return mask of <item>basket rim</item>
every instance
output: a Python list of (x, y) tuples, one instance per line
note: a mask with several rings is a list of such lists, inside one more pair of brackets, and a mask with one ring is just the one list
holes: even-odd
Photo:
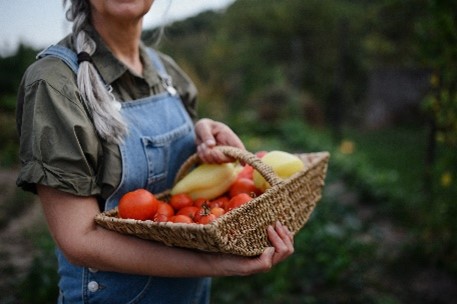
[[(297, 154), (300, 156), (314, 157), (315, 159), (301, 170), (288, 178), (283, 180), (276, 184), (265, 190), (265, 192), (238, 208), (234, 209), (218, 218), (214, 221), (208, 224), (190, 223), (156, 222), (152, 220), (146, 220), (124, 219), (115, 216), (117, 213), (117, 207), (97, 214), (95, 217), (95, 221), (111, 222), (115, 222), (128, 225), (155, 226), (177, 227), (180, 226), (189, 228), (191, 230), (202, 230), (201, 227), (207, 227), (207, 232), (213, 229), (217, 229), (218, 223), (228, 220), (232, 217), (236, 217), (238, 212), (239, 213), (243, 212), (250, 205), (254, 204), (256, 200), (262, 199), (264, 195), (270, 192), (275, 192), (278, 188), (299, 178), (305, 174), (311, 169), (317, 166), (322, 161), (329, 161), (330, 153), (326, 151), (321, 152), (303, 153)], [(165, 195), (169, 192), (166, 191), (155, 195)]]

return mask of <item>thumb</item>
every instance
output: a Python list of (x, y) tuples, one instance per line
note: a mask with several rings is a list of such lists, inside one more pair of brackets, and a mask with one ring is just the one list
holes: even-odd
[(262, 261), (264, 259), (271, 261), (273, 258), (273, 256), (275, 252), (275, 248), (273, 247), (267, 247), (261, 255), (261, 256)]
[(204, 144), (208, 146), (208, 147), (212, 147), (216, 145), (216, 140), (213, 134), (210, 121), (206, 120), (205, 118), (198, 122), (195, 126), (197, 138), (197, 144)]
[(275, 252), (275, 248), (273, 247), (267, 247), (260, 256), (259, 258), (259, 262), (262, 264), (261, 268), (263, 272), (269, 271), (273, 265), (273, 261)]

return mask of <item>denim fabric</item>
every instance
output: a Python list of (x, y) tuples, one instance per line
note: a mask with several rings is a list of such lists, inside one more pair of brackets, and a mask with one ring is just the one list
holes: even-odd
[(115, 207), (121, 195), (137, 188), (145, 188), (154, 193), (160, 193), (173, 185), (175, 176), (180, 166), (195, 150), (195, 140), (192, 122), (179, 99), (166, 93), (143, 99), (122, 103), (122, 113), (128, 123), (129, 133), (125, 141), (120, 147), (122, 159), (122, 178), (119, 187), (106, 201), (105, 209), (109, 210)]
[[(121, 112), (128, 124), (128, 134), (120, 148), (122, 161), (122, 178), (118, 187), (105, 203), (105, 211), (114, 208), (117, 204), (120, 197), (126, 192), (139, 188), (145, 188), (154, 193), (158, 193), (170, 188), (173, 184), (175, 176), (180, 166), (189, 156), (195, 152), (195, 135), (192, 121), (178, 96), (169, 92), (134, 101), (122, 102)], [(169, 278), (142, 276), (100, 271), (73, 265), (64, 257), (61, 251), (57, 249), (57, 254), (60, 279), (59, 284), (60, 292), (58, 303), (86, 304), (91, 303), (108, 303), (112, 304), (121, 303), (160, 303), (173, 304), (196, 303), (200, 304), (209, 303), (210, 278)], [(40, 56), (48, 55), (62, 57), (65, 62), (72, 61), (75, 57), (73, 52), (60, 48), (53, 52), (52, 48)], [(152, 53), (152, 59), (160, 74), (165, 74), (163, 66)]]
[(79, 267), (69, 264), (60, 252), (58, 253), (59, 263), (59, 272), (61, 279), (59, 284), (60, 292), (58, 304), (78, 303), (123, 304), (145, 303), (158, 304), (205, 304), (209, 303), (209, 294), (211, 282), (211, 278), (168, 278), (141, 276), (99, 271), (92, 269)]

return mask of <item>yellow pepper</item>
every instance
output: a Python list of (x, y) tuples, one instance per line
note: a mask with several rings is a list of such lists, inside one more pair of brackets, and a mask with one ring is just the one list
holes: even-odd
[[(304, 163), (296, 156), (292, 154), (286, 152), (280, 151), (271, 151), (261, 158), (262, 162), (270, 165), (279, 178), (286, 179), (296, 173), (300, 171), (304, 168)], [(269, 183), (261, 176), (259, 172), (255, 170), (253, 176), (254, 182), (256, 187), (264, 191), (270, 187)]]
[(175, 184), (171, 191), (172, 195), (181, 193), (185, 193), (191, 196), (193, 199), (202, 198), (210, 200), (221, 195), (227, 191), (236, 178), (238, 170), (234, 163), (216, 164), (208, 164), (204, 163), (194, 169)]

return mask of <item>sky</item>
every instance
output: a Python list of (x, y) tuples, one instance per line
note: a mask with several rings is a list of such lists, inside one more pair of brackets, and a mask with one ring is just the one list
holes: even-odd
[[(35, 48), (43, 48), (49, 45), (57, 42), (63, 37), (71, 31), (71, 25), (65, 18), (65, 13), (63, 7), (63, 0), (0, 0), (0, 56), (7, 56), (16, 50), (19, 43), (21, 42)], [(155, 0), (150, 12), (144, 17), (144, 28), (156, 26), (163, 22), (167, 23), (174, 20), (177, 20), (192, 16), (206, 10), (216, 10), (223, 9), (236, 0)], [(167, 10), (166, 8), (171, 1), (171, 7)]]

